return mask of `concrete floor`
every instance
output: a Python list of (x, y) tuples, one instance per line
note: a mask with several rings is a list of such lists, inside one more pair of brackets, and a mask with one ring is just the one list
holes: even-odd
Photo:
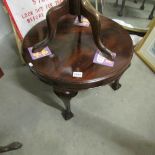
[[(131, 67), (129, 69), (124, 75), (121, 80), (122, 88), (115, 92), (108, 86), (100, 87), (88, 90), (82, 91), (72, 101), (72, 110), (76, 116), (68, 122), (64, 121), (59, 110), (63, 108), (63, 104), (54, 94), (51, 87), (39, 81), (29, 70), (26, 66), (22, 66), (18, 56), (16, 54), (17, 50), (14, 37), (8, 26), (8, 21), (6, 18), (1, 24), (4, 28), (0, 38), (0, 66), (3, 68), (5, 75), (0, 81), (0, 145), (4, 145), (16, 140), (20, 141), (24, 145), (22, 149), (16, 151), (5, 153), (5, 155), (155, 155), (155, 88), (155, 82), (154, 73), (135, 55), (134, 55)], [(0, 19), (3, 13), (0, 12)]]
[[(115, 4), (116, 0), (105, 0), (104, 3), (104, 5), (103, 14), (108, 17), (114, 19), (122, 20), (126, 23), (136, 28), (146, 28), (148, 25), (150, 21), (148, 18), (149, 15), (153, 7), (154, 1), (150, 0), (146, 0), (148, 1), (145, 3), (145, 8), (144, 10), (140, 10), (140, 6), (141, 6), (143, 0), (137, 0), (137, 3), (134, 3), (134, 0), (126, 0), (125, 7), (124, 6), (123, 16), (119, 17), (120, 16), (117, 16), (119, 10), (120, 10), (122, 2), (122, 0), (118, 0), (118, 7), (114, 7), (114, 2)], [(101, 13), (101, 7), (99, 4), (99, 10)], [(97, 0), (99, 1), (101, 0)]]

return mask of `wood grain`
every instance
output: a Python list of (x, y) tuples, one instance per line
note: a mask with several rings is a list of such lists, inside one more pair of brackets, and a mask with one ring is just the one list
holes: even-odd
[[(116, 79), (127, 69), (130, 64), (133, 53), (133, 49), (132, 42), (127, 32), (120, 26), (111, 20), (105, 17), (101, 16), (102, 29), (101, 33), (102, 37), (102, 41), (106, 47), (117, 54), (115, 59), (115, 63), (114, 67), (108, 67), (99, 65), (93, 63), (93, 59), (96, 51), (98, 49), (94, 43), (91, 31), (91, 27), (88, 28), (75, 26), (74, 24), (75, 16), (70, 15), (66, 15), (59, 21), (56, 36), (48, 45), (51, 50), (55, 56), (51, 58), (52, 57), (47, 57), (33, 61), (30, 56), (28, 49), (29, 47), (33, 47), (36, 43), (41, 41), (46, 38), (47, 32), (47, 25), (46, 21), (43, 21), (31, 29), (31, 30), (26, 36), (23, 43), (23, 54), (24, 60), (28, 63), (32, 62), (33, 66), (32, 69), (39, 78), (45, 81), (50, 84), (63, 87), (66, 89), (70, 89), (79, 90), (106, 84), (111, 82)], [(83, 78), (73, 78), (72, 74), (76, 71), (83, 72)]]

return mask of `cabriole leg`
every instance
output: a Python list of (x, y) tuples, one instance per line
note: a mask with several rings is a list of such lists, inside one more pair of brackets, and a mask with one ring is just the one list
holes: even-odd
[(71, 106), (70, 102), (72, 98), (76, 96), (78, 92), (65, 91), (61, 92), (60, 92), (56, 90), (54, 90), (55, 94), (62, 100), (65, 106), (65, 107), (64, 111), (62, 111), (62, 116), (63, 116), (65, 120), (67, 120), (71, 119), (74, 115), (71, 110)]
[(149, 16), (149, 19), (153, 19), (153, 14), (155, 10), (155, 3), (153, 7), (153, 8)]
[(71, 110), (70, 98), (64, 98), (62, 99), (66, 108), (62, 113), (62, 117), (63, 116), (65, 120), (67, 120), (71, 119), (74, 115)]
[(118, 0), (116, 0), (115, 4), (114, 2), (114, 7), (117, 7), (118, 5)]
[(118, 16), (122, 16), (123, 14), (123, 12), (125, 5), (126, 0), (122, 0), (122, 3), (120, 11), (118, 12)]
[(144, 10), (145, 6), (144, 7), (145, 3), (146, 0), (143, 0), (142, 5), (140, 7), (141, 10)]
[(111, 84), (111, 88), (114, 90), (119, 90), (117, 89), (121, 88), (121, 84), (119, 82), (120, 78), (116, 80)]

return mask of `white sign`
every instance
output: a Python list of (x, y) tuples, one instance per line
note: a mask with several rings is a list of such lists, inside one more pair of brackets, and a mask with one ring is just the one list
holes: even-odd
[(20, 38), (22, 39), (31, 28), (38, 23), (46, 18), (46, 14), (47, 12), (50, 8), (55, 6), (61, 3), (64, 0), (3, 0), (6, 7), (10, 15), (17, 30), (17, 32)]
[(83, 77), (83, 73), (81, 72), (73, 72), (73, 77), (82, 78)]

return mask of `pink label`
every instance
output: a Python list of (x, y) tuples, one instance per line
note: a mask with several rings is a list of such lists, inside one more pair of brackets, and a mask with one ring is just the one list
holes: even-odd
[(32, 49), (34, 47), (30, 47), (29, 49), (28, 47), (28, 50), (33, 61), (34, 60), (39, 59), (50, 55), (54, 55), (53, 54), (49, 48), (50, 47), (46, 47), (39, 52), (34, 52), (33, 54)]
[(74, 24), (78, 26), (89, 27), (90, 23), (89, 23), (88, 19), (82, 16), (81, 17), (81, 22), (79, 22), (78, 17), (75, 19)]
[(115, 66), (114, 65), (114, 61), (109, 60), (103, 56), (101, 52), (98, 50), (97, 50), (94, 57), (93, 62), (94, 63), (106, 66), (111, 67)]

